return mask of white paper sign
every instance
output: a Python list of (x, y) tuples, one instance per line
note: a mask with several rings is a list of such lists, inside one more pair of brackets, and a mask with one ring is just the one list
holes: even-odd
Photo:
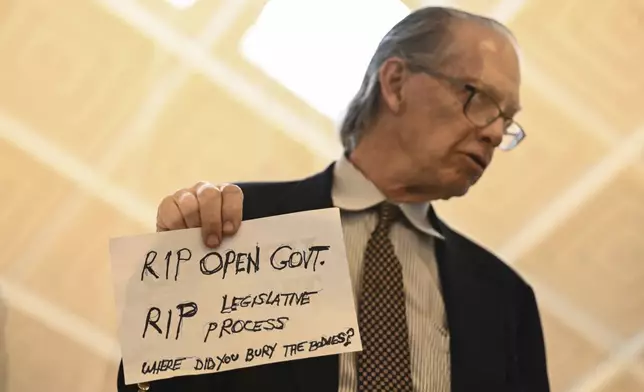
[(111, 239), (110, 249), (117, 306), (120, 312), (119, 333), (123, 359), (125, 382), (129, 384), (184, 375), (210, 373), (289, 360), (362, 350), (338, 208), (332, 208), (246, 221), (234, 237), (225, 239), (217, 249), (209, 249), (203, 245), (199, 228)]

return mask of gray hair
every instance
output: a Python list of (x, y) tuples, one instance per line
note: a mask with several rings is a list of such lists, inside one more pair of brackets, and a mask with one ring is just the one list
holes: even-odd
[(381, 40), (368, 66), (361, 85), (357, 93), (348, 106), (340, 127), (340, 138), (345, 151), (349, 152), (353, 150), (361, 137), (364, 130), (375, 117), (379, 107), (380, 88), (379, 75), (379, 69), (388, 58), (399, 57), (407, 62), (413, 68), (426, 67), (439, 68), (451, 58), (449, 50), (451, 39), (450, 29), (452, 22), (459, 20), (468, 20), (480, 22), (502, 32), (514, 41), (512, 33), (504, 25), (490, 18), (447, 7), (425, 7), (412, 12), (396, 24)]

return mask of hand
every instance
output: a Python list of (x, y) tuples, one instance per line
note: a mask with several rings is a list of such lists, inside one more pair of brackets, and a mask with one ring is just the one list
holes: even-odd
[(165, 231), (201, 227), (204, 244), (209, 247), (216, 248), (221, 242), (223, 234), (229, 236), (236, 233), (240, 226), (242, 220), (243, 200), (243, 192), (238, 186), (231, 184), (214, 185), (206, 182), (200, 182), (189, 188), (185, 188), (165, 197), (158, 207), (157, 218), (157, 231)]

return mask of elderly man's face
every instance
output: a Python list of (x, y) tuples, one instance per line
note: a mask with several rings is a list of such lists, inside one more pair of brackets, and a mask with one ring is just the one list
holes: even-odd
[[(505, 124), (502, 117), (486, 127), (475, 126), (464, 114), (464, 105), (473, 90), (483, 91), (496, 102), (503, 112), (503, 116), (512, 117), (519, 109), (520, 72), (517, 55), (511, 41), (501, 33), (475, 22), (460, 22), (454, 26), (454, 48), (455, 60), (438, 72), (439, 76), (421, 72), (413, 73), (402, 70), (397, 80), (395, 70), (381, 72), (384, 100), (393, 112), (392, 126), (396, 129), (396, 142), (401, 152), (401, 158), (408, 161), (409, 172), (404, 181), (411, 192), (439, 194), (440, 199), (463, 195), (483, 174), (503, 136)], [(441, 78), (440, 74), (453, 78), (452, 81)]]

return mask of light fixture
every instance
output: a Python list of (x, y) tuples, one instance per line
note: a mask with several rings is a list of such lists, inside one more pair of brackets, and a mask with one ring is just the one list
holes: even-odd
[(242, 40), (240, 49), (246, 59), (283, 85), (301, 99), (323, 114), (337, 120), (342, 114), (347, 104), (359, 87), (367, 65), (380, 40), (391, 27), (410, 12), (409, 8), (399, 0), (270, 0), (265, 6), (255, 24), (247, 31)]
[(185, 9), (189, 8), (195, 4), (197, 0), (165, 0), (173, 6), (178, 9)]

